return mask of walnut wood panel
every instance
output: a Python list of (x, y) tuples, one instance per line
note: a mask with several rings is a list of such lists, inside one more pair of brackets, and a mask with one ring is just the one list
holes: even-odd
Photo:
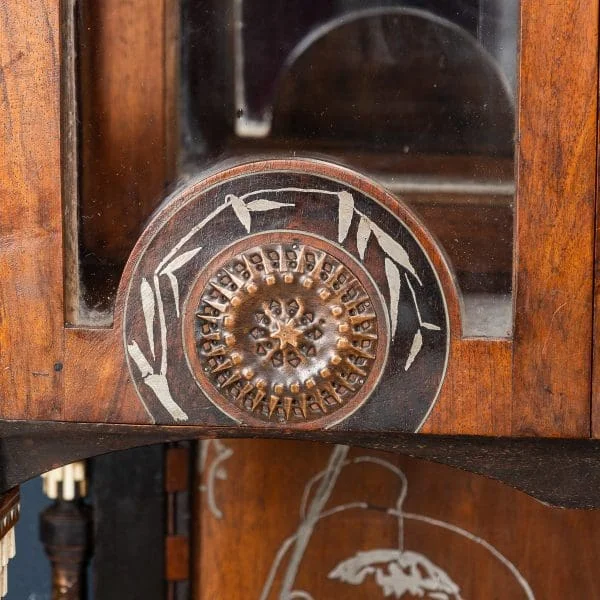
[[(592, 424), (592, 437), (596, 438), (600, 437), (600, 204), (598, 201), (598, 195), (600, 192), (600, 172), (597, 171), (600, 167), (600, 146), (597, 146), (597, 159), (596, 163), (597, 173), (596, 204), (595, 229), (595, 253), (594, 276), (594, 311), (593, 336), (592, 395), (591, 416)], [(600, 139), (600, 117), (597, 124), (598, 128), (597, 140)]]
[[(426, 433), (446, 433), (488, 435), (494, 436), (511, 435), (511, 411), (510, 380), (505, 376), (510, 367), (512, 343), (508, 340), (482, 340), (457, 340), (441, 394), (421, 432)], [(67, 329), (66, 334), (67, 355), (70, 359), (65, 365), (65, 394), (68, 399), (90, 398), (90, 390), (101, 390), (100, 394), (94, 391), (95, 402), (68, 402), (65, 407), (65, 419), (69, 421), (148, 424), (152, 421), (139, 402), (137, 398), (121, 355), (113, 350), (120, 340), (113, 329)], [(80, 360), (94, 356), (94, 368), (81, 368)]]
[[(532, 0), (523, 1), (517, 225), (515, 340), (461, 340), (456, 336), (445, 386), (425, 428), (428, 433), (512, 434), (589, 436), (592, 235), (596, 93), (597, 1), (539, 8)], [(31, 5), (10, 4), (3, 7), (2, 53), (5, 117), (0, 158), (7, 201), (0, 216), (0, 269), (3, 274), (0, 326), (2, 417), (147, 424), (152, 421), (138, 401), (125, 368), (119, 329), (67, 330), (67, 356), (63, 361), (62, 250), (60, 192), (59, 12), (52, 2)], [(172, 88), (174, 47), (165, 41), (173, 38), (171, 3), (117, 3), (84, 3), (83, 22), (94, 26), (85, 32), (81, 71), (86, 92), (82, 97), (83, 146), (83, 214), (88, 216), (82, 244), (98, 249), (108, 261), (124, 261), (151, 209), (161, 196), (174, 160), (173, 139), (174, 102), (165, 93)], [(90, 211), (98, 205), (102, 218)]]
[[(199, 465), (195, 519), (196, 546), (192, 561), (196, 598), (228, 597), (279, 598), (287, 577), (291, 589), (315, 600), (330, 598), (434, 597), (447, 598), (494, 598), (559, 600), (565, 598), (594, 598), (600, 595), (595, 565), (600, 542), (588, 533), (600, 525), (600, 511), (554, 510), (491, 480), (432, 463), (370, 451), (290, 442), (225, 440), (205, 442)], [(403, 559), (404, 575), (412, 574), (413, 591), (401, 587), (407, 583), (398, 570)], [(435, 571), (441, 577), (426, 591), (424, 578)], [(269, 587), (269, 573), (275, 564), (273, 582)], [(314, 479), (322, 471), (328, 474), (322, 479)], [(399, 508), (404, 519), (394, 518)], [(420, 567), (410, 572), (410, 564)]]
[(137, 399), (135, 391), (129, 380), (129, 375), (121, 352), (114, 350), (119, 348), (121, 342), (115, 329), (67, 329), (65, 333), (65, 343), (67, 360), (65, 364), (65, 396), (68, 400), (65, 405), (65, 420), (79, 422), (137, 423), (148, 424), (154, 422)]
[(512, 344), (511, 340), (462, 339), (455, 347), (446, 376), (446, 380), (439, 398), (421, 432), (438, 434), (447, 431), (468, 435), (478, 434), (498, 436), (511, 435), (511, 392), (510, 379), (507, 375), (510, 371), (512, 356)]
[(3, 116), (0, 131), (0, 195), (2, 202), (0, 213), (0, 271), (3, 277), (0, 292), (0, 412), (4, 418), (28, 417), (42, 419), (60, 419), (62, 415), (62, 375), (63, 345), (61, 194), (60, 147), (60, 106), (59, 102), (60, 64), (59, 3), (54, 1), (22, 2), (15, 0), (0, 4), (0, 110)]
[(513, 433), (531, 435), (590, 436), (590, 395), (592, 315), (593, 222), (595, 186), (598, 3), (573, 0), (559, 3), (540, 3), (535, 0), (523, 0), (521, 14), (521, 55), (517, 167), (518, 175), (516, 234), (516, 297), (513, 374)]

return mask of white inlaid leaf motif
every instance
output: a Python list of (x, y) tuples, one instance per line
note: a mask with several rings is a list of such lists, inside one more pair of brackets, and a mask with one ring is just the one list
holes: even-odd
[[(223, 481), (227, 480), (228, 474), (224, 464), (235, 452), (221, 440), (216, 439), (214, 440), (205, 440), (201, 442), (201, 450), (199, 467), (203, 482), (200, 486), (200, 491), (207, 493), (208, 508), (215, 518), (220, 519), (224, 516), (222, 511), (217, 504), (216, 497), (216, 486), (217, 480)], [(211, 448), (214, 454), (209, 466), (208, 463), (208, 455)]]
[(156, 307), (155, 302), (154, 293), (150, 285), (146, 279), (143, 277), (140, 286), (140, 293), (148, 341), (151, 351), (153, 359), (155, 359), (154, 326), (155, 310)]
[(405, 366), (405, 372), (409, 369), (412, 364), (420, 351), (423, 345), (423, 340), (422, 335), (420, 327), (414, 335), (413, 340)]
[(374, 575), (375, 581), (382, 588), (384, 597), (404, 598), (408, 595), (415, 598), (433, 598), (441, 600), (461, 600), (459, 586), (450, 578), (448, 574), (423, 555), (412, 551), (403, 551), (395, 549), (377, 549), (364, 552), (358, 552), (355, 556), (340, 563), (327, 576), (331, 579), (336, 579), (352, 585), (361, 585), (369, 575)]
[(419, 326), (429, 330), (440, 331), (441, 329), (440, 327), (434, 324), (422, 321), (422, 318), (419, 307), (415, 291), (408, 277), (405, 275), (406, 282), (411, 292), (415, 309), (417, 315)]
[(292, 203), (284, 203), (275, 201), (271, 201), (266, 199), (258, 199), (250, 202), (246, 204), (247, 209), (251, 212), (261, 212), (268, 211), (284, 207), (291, 207), (296, 206)]
[(145, 384), (152, 389), (157, 398), (163, 406), (169, 413), (175, 421), (184, 421), (188, 419), (187, 415), (176, 403), (173, 399), (171, 394), (166, 376), (159, 373), (154, 373), (153, 369), (135, 341), (126, 346), (130, 356), (138, 368)]
[[(171, 249), (162, 259), (156, 267), (153, 276), (153, 285), (144, 277), (140, 286), (140, 301), (146, 325), (146, 332), (154, 360), (155, 356), (154, 326), (155, 312), (158, 312), (158, 322), (161, 344), (161, 354), (160, 367), (156, 369), (151, 365), (135, 340), (127, 344), (127, 353), (136, 365), (145, 384), (153, 390), (155, 396), (176, 422), (189, 419), (187, 415), (176, 403), (171, 394), (167, 377), (168, 364), (167, 323), (165, 316), (163, 299), (159, 282), (159, 276), (166, 275), (171, 285), (177, 317), (180, 318), (179, 297), (179, 284), (175, 272), (191, 261), (202, 248), (200, 247), (178, 254), (184, 246), (221, 212), (230, 207), (249, 234), (251, 227), (251, 212), (266, 211), (284, 207), (295, 206), (295, 204), (272, 201), (260, 198), (245, 205), (244, 199), (248, 194), (242, 198), (229, 194), (221, 204), (188, 231)], [(143, 404), (151, 417), (152, 413), (142, 398)]]
[(338, 242), (343, 243), (347, 237), (352, 221), (354, 213), (354, 200), (352, 195), (346, 191), (342, 191), (337, 194), (339, 199), (338, 210)]
[(366, 250), (371, 234), (371, 222), (366, 216), (362, 215), (360, 218), (359, 224), (357, 230), (356, 241), (358, 253), (361, 260), (364, 260)]
[(250, 232), (251, 228), (251, 217), (249, 209), (243, 201), (238, 197), (232, 194), (231, 194), (226, 197), (226, 201), (230, 201), (235, 214), (248, 233)]
[(203, 247), (198, 247), (191, 250), (185, 252), (175, 258), (164, 267), (162, 273), (173, 273), (177, 270), (182, 267), (190, 261)]
[(161, 374), (152, 374), (144, 378), (144, 383), (151, 388), (163, 406), (169, 413), (175, 421), (186, 421), (188, 418), (187, 414), (178, 406), (172, 397), (169, 387), (168, 381), (165, 375)]
[[(151, 279), (143, 278), (140, 284), (140, 301), (144, 316), (146, 333), (151, 354), (142, 346), (148, 357), (154, 362), (160, 353), (160, 367), (151, 365), (144, 359), (150, 370), (145, 374), (162, 376), (145, 383), (154, 390), (160, 401), (168, 406), (170, 393), (164, 379), (168, 371), (168, 353), (167, 338), (169, 325), (168, 314), (165, 309), (163, 286), (159, 284), (159, 276), (167, 275), (172, 291), (177, 318), (181, 319), (179, 282), (182, 278), (175, 272), (192, 260), (202, 247), (180, 253), (193, 237), (197, 235), (224, 210), (231, 209), (247, 233), (252, 230), (252, 213), (265, 212), (283, 208), (296, 207), (295, 203), (267, 199), (274, 194), (283, 199), (279, 194), (325, 194), (337, 201), (338, 217), (337, 237), (340, 245), (348, 239), (355, 214), (359, 219), (356, 232), (356, 251), (361, 260), (365, 259), (369, 244), (374, 236), (377, 242), (371, 250), (377, 252), (378, 246), (384, 254), (385, 270), (389, 293), (388, 311), (392, 340), (398, 329), (399, 307), (401, 288), (405, 289), (401, 280), (403, 271), (413, 297), (419, 328), (414, 335), (410, 353), (405, 362), (406, 371), (413, 364), (424, 344), (423, 335), (427, 336), (425, 330), (440, 330), (439, 326), (422, 320), (415, 290), (421, 295), (421, 290), (412, 284), (415, 280), (423, 286), (406, 249), (388, 233), (383, 230), (357, 208), (353, 194), (347, 190), (315, 189), (296, 187), (279, 187), (281, 188), (251, 190), (238, 196), (234, 194), (226, 194), (223, 202), (191, 228), (169, 251), (156, 266)], [(128, 348), (128, 353), (132, 360), (143, 355), (136, 343), (136, 349)], [(176, 413), (179, 408), (175, 405), (168, 408), (169, 412)]]
[(127, 345), (128, 352), (132, 359), (135, 363), (139, 370), (142, 377), (146, 377), (153, 374), (153, 369), (140, 349), (137, 342), (133, 341), (132, 343)]
[(176, 313), (179, 318), (179, 290), (178, 281), (174, 274), (174, 272), (189, 262), (203, 247), (199, 247), (183, 253), (175, 258), (164, 267), (160, 275), (166, 275), (171, 283), (175, 303)]
[(390, 315), (392, 339), (394, 338), (398, 324), (398, 312), (400, 299), (401, 277), (398, 268), (393, 261), (386, 257), (385, 260), (385, 269), (388, 285), (390, 297)]
[(381, 248), (387, 255), (412, 274), (416, 278), (420, 285), (423, 285), (415, 270), (405, 249), (396, 241), (375, 224), (376, 223), (371, 222), (371, 229), (378, 241)]
[[(369, 594), (369, 598), (395, 598), (399, 600), (419, 599), (426, 600), (463, 600), (460, 588), (447, 572), (422, 553), (406, 548), (405, 531), (405, 522), (423, 523), (460, 536), (484, 549), (511, 573), (522, 590), (527, 600), (535, 600), (534, 594), (528, 582), (514, 565), (491, 544), (484, 539), (450, 523), (419, 514), (404, 511), (403, 506), (408, 494), (408, 480), (403, 471), (389, 461), (370, 455), (348, 457), (349, 446), (336, 446), (332, 452), (326, 468), (313, 475), (306, 483), (300, 505), (301, 521), (295, 533), (286, 538), (275, 555), (259, 600), (267, 600), (272, 597), (278, 577), (282, 583), (279, 588), (279, 598), (288, 600), (292, 598), (313, 599), (309, 592), (294, 589), (300, 566), (315, 529), (321, 521), (348, 511), (371, 511), (371, 505), (361, 499), (331, 506), (330, 501), (335, 491), (336, 485), (345, 467), (362, 463), (383, 469), (398, 478), (400, 489), (394, 507), (387, 508), (387, 514), (397, 520), (398, 532), (398, 545), (394, 548), (378, 548), (357, 551), (355, 555), (338, 563), (328, 574), (328, 578), (356, 586), (362, 586), (370, 576), (381, 589), (381, 596)], [(356, 523), (356, 516), (352, 516), (352, 522)], [(376, 510), (381, 515), (381, 507)]]

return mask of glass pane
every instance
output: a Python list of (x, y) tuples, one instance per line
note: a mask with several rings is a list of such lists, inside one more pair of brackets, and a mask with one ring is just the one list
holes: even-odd
[[(226, 158), (257, 156), (319, 156), (343, 163), (376, 179), (413, 208), (444, 250), (455, 273), (463, 302), (464, 334), (478, 336), (510, 336), (512, 324), (511, 302), (513, 223), (515, 108), (519, 0), (183, 0), (179, 6), (178, 49), (177, 118), (172, 120), (173, 134), (178, 136), (175, 180), (195, 175)], [(136, 236), (122, 242), (118, 259), (108, 260), (100, 243), (93, 248), (89, 281), (107, 264), (107, 292), (92, 292), (87, 302), (110, 311), (114, 286)], [(83, 192), (81, 202), (82, 256), (91, 256), (85, 246), (86, 230), (92, 230), (96, 212), (107, 210), (103, 203), (92, 203)], [(127, 203), (126, 196), (113, 202)]]

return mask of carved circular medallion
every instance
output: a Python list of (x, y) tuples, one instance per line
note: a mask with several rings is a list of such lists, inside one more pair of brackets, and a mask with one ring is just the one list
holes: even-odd
[(360, 431), (417, 431), (436, 402), (445, 374), (450, 349), (451, 321), (458, 313), (456, 295), (445, 262), (432, 239), (405, 205), (372, 182), (350, 170), (321, 161), (296, 159), (261, 161), (239, 165), (187, 183), (163, 204), (136, 245), (125, 271), (116, 306), (116, 326), (122, 333), (129, 375), (144, 408), (155, 422), (230, 427), (240, 424), (259, 428), (303, 429), (338, 428)]
[(296, 232), (279, 232), (251, 236), (231, 246), (212, 260), (195, 283), (187, 304), (184, 334), (188, 361), (201, 388), (222, 411), (246, 422), (261, 421), (292, 424), (318, 420), (324, 423), (336, 422), (361, 405), (375, 387), (387, 354), (388, 330), (383, 302), (368, 274), (351, 256), (323, 240)]

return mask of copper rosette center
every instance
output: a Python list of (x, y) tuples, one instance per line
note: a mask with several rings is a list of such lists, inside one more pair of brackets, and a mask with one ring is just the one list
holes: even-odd
[(185, 332), (188, 361), (201, 388), (218, 407), (241, 422), (282, 424), (297, 426), (323, 420), (330, 424), (342, 419), (364, 402), (376, 384), (387, 354), (387, 323), (380, 295), (362, 266), (346, 252), (319, 238), (279, 232), (271, 235), (259, 234), (238, 242), (216, 257), (198, 279), (187, 306), (191, 313)]

